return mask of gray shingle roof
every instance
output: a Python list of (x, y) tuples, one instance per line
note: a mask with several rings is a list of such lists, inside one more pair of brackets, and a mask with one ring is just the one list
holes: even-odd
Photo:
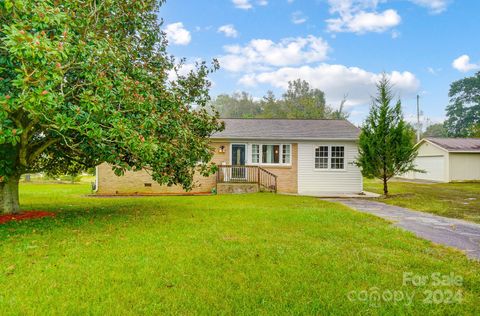
[(443, 148), (448, 151), (455, 152), (455, 151), (466, 152), (480, 152), (480, 138), (427, 138), (427, 140)]
[(354, 140), (358, 139), (360, 130), (348, 121), (344, 120), (312, 120), (290, 119), (222, 119), (225, 123), (225, 130), (215, 134), (211, 138), (232, 139), (257, 139), (280, 140), (314, 140), (343, 139)]

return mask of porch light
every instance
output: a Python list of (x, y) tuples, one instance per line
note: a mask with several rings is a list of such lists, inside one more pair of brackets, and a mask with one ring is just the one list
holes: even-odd
[(225, 153), (225, 146), (221, 145), (218, 150), (219, 153)]

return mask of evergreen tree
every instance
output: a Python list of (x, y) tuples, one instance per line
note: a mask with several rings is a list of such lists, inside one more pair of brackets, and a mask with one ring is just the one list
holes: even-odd
[(363, 127), (359, 142), (359, 156), (357, 163), (362, 169), (363, 175), (368, 178), (377, 178), (383, 180), (384, 190), (384, 194), (388, 196), (388, 181), (394, 176), (403, 174), (410, 171), (420, 171), (415, 168), (414, 161), (417, 155), (417, 149), (413, 140), (414, 136), (404, 120), (401, 109), (401, 101), (399, 100), (392, 106), (393, 95), (390, 83), (385, 75), (377, 84), (378, 94), (373, 100), (373, 103), (369, 114)]

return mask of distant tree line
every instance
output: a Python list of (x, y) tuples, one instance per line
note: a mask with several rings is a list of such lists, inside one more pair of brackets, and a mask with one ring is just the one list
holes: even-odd
[(452, 83), (450, 87), (449, 94), (450, 102), (446, 109), (447, 118), (445, 122), (431, 125), (427, 128), (423, 135), (425, 137), (475, 137), (480, 138), (480, 72), (477, 72), (474, 76), (465, 78)]
[(283, 94), (281, 98), (277, 98), (272, 91), (268, 91), (266, 95), (260, 100), (255, 100), (251, 95), (246, 92), (241, 92), (230, 95), (224, 94), (220, 95), (213, 100), (211, 104), (213, 109), (217, 110), (222, 118), (280, 118), (303, 119), (345, 119), (349, 116), (345, 111), (344, 107), (346, 99), (344, 99), (336, 110), (331, 106), (326, 104), (325, 95), (323, 91), (311, 87), (309, 83), (300, 79), (289, 82), (287, 91)]
[(437, 123), (428, 126), (423, 134), (422, 133), (423, 137), (448, 137), (447, 130), (444, 123)]

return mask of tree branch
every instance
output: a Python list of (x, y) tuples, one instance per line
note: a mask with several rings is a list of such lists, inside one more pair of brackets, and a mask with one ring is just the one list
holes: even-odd
[(29, 162), (30, 164), (39, 156), (50, 146), (60, 141), (60, 139), (56, 138), (55, 138), (47, 141), (31, 154), (28, 160), (28, 164)]

